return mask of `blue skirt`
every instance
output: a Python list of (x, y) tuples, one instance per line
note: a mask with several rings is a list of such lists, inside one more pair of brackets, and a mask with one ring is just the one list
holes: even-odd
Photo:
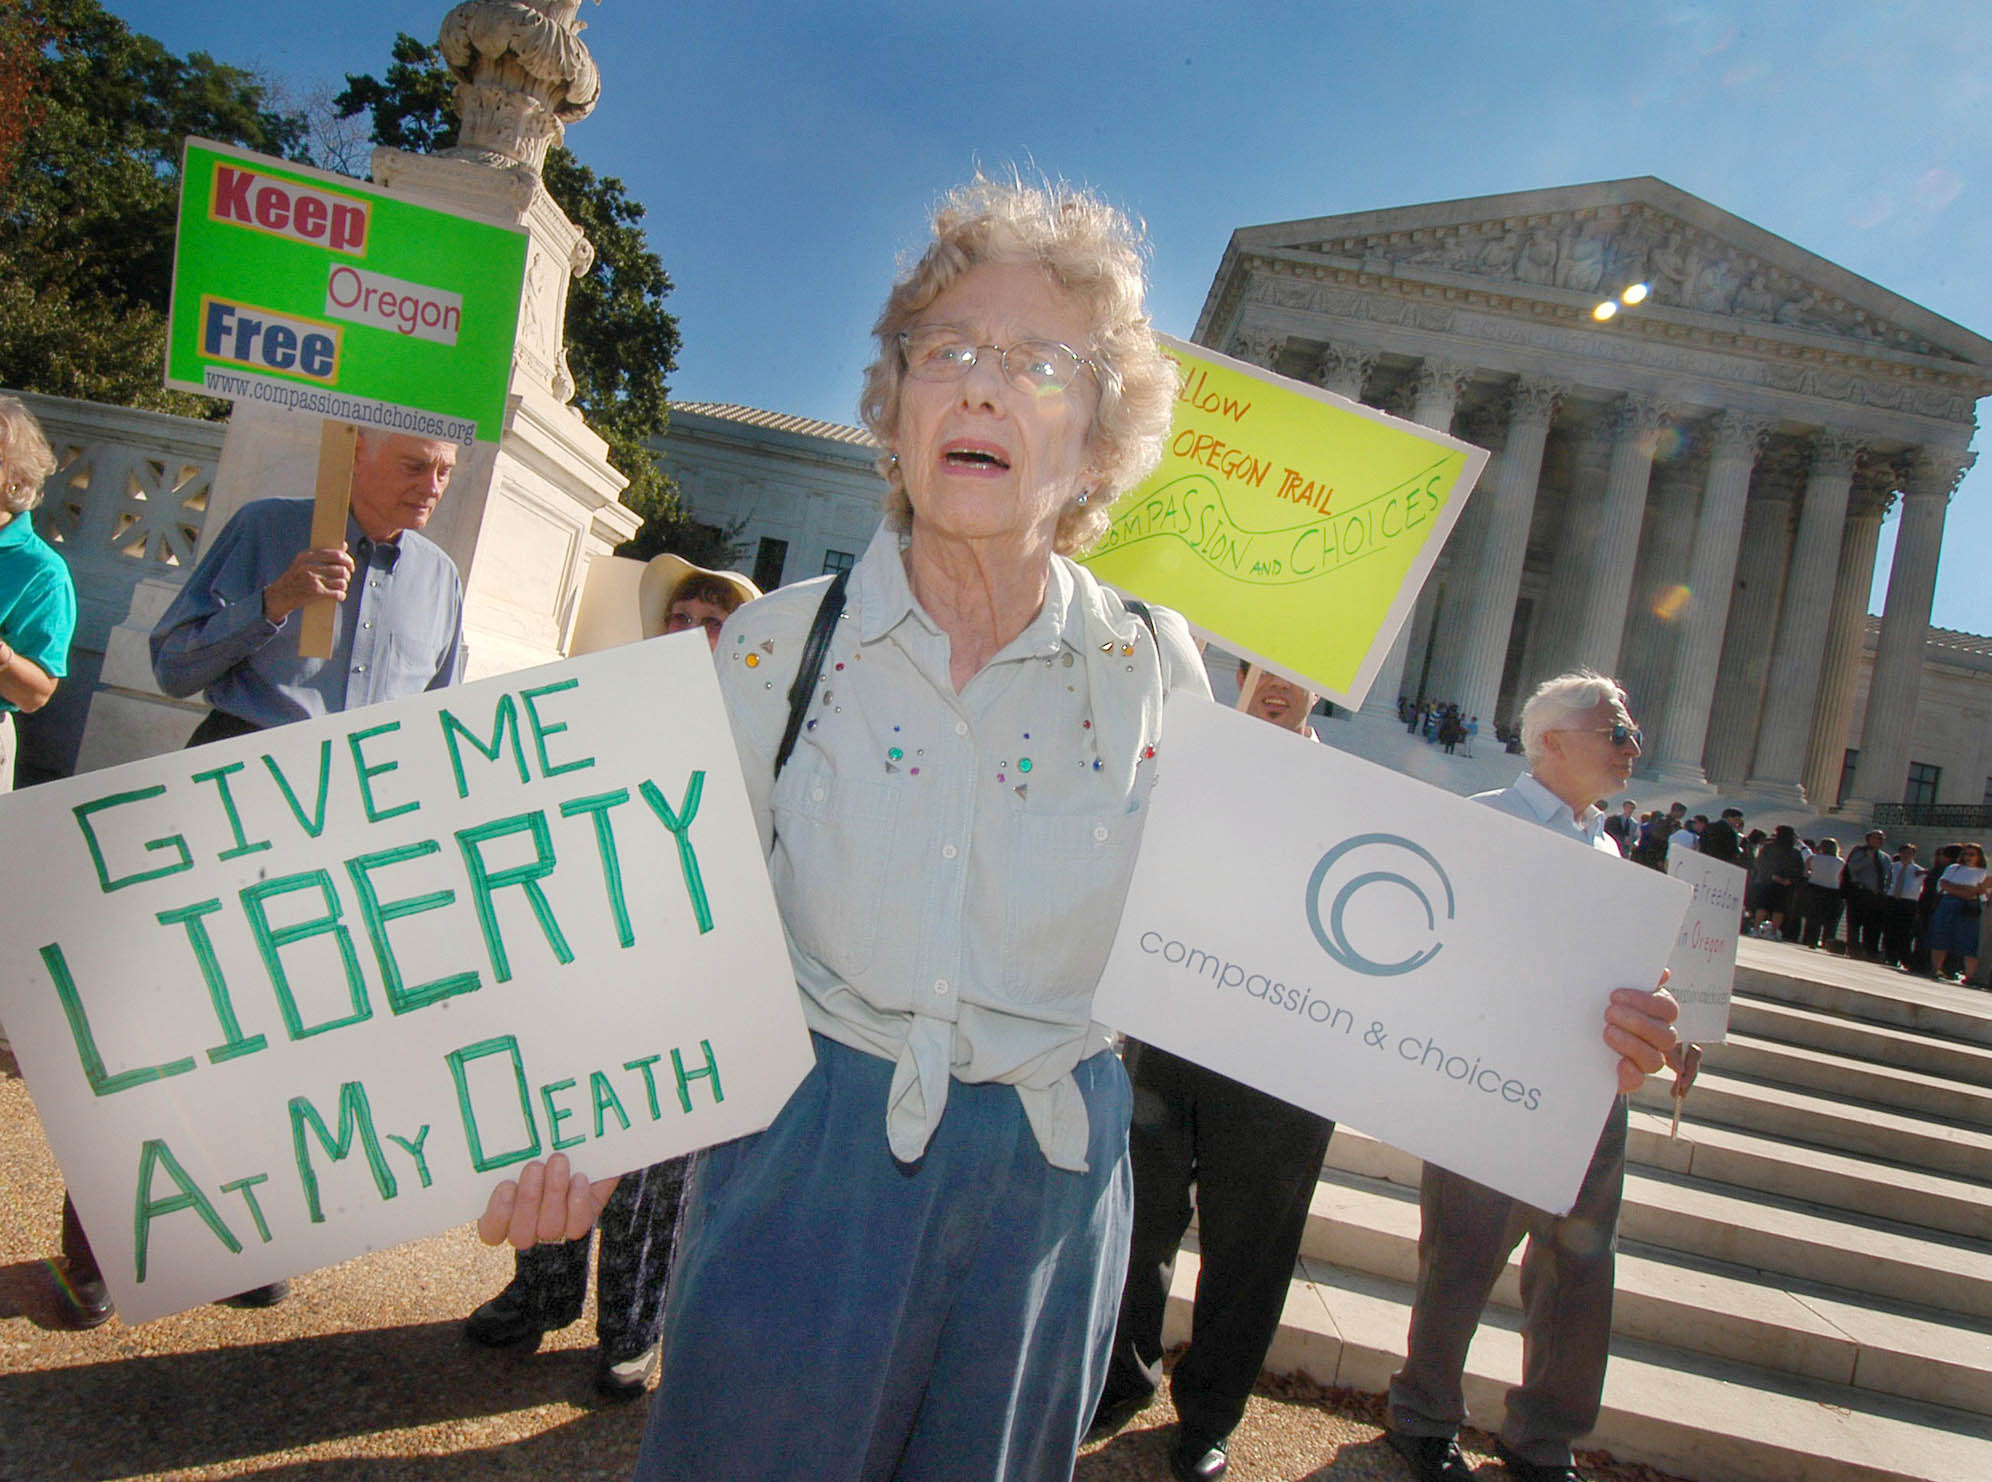
[(1939, 900), (1931, 920), (1928, 942), (1930, 951), (1977, 957), (1979, 949), (1982, 907), (1972, 906), (1955, 896), (1945, 895)]
[(767, 1131), (708, 1151), (688, 1191), (664, 1327), (664, 1366), (637, 1465), (637, 1482), (763, 1482), (790, 1477), (818, 1482), (1053, 1482), (1068, 1477), (1102, 1386), (1125, 1273), (1133, 1201), (1126, 1148), (1131, 1092), (1119, 1059), (1100, 1052), (1074, 1070), (1091, 1119), (1087, 1173), (1056, 1169), (1045, 1161), (1012, 1086), (952, 1082), (944, 1115), (921, 1159), (908, 1165), (893, 1158), (884, 1131), (892, 1063), (815, 1036), (816, 1065)]

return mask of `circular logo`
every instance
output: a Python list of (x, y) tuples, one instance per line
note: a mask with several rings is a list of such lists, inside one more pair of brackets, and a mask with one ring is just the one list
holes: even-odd
[[(1391, 977), (1411, 972), (1433, 959), (1443, 948), (1436, 898), (1443, 897), (1445, 921), (1454, 919), (1455, 901), (1449, 878), (1437, 859), (1422, 846), (1399, 835), (1371, 833), (1351, 837), (1327, 852), (1316, 865), (1308, 883), (1306, 906), (1309, 924), (1324, 951), (1341, 966), (1365, 976)], [(1360, 895), (1366, 908), (1351, 919), (1350, 908)], [(1352, 942), (1348, 925), (1356, 920), (1361, 947)], [(1408, 948), (1410, 954), (1391, 960), (1388, 954)]]

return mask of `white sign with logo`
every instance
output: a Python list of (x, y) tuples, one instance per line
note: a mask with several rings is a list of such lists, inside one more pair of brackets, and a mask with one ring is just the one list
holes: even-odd
[(1681, 1012), (1675, 1028), (1683, 1041), (1704, 1044), (1726, 1041), (1746, 873), (1738, 866), (1685, 850), (1669, 850), (1667, 874), (1690, 885), (1694, 892), (1669, 961), (1669, 990), (1681, 1003)]
[(528, 1160), (563, 1151), (591, 1177), (618, 1173), (765, 1127), (813, 1061), (734, 745), (703, 634), (639, 644), (155, 758), (0, 797), (0, 1008), (55, 1154), (122, 1315), (136, 1322), (458, 1224), (481, 1212), (489, 1191)]
[(1617, 1089), (1617, 1057), (1602, 1041), (1603, 1013), (1612, 988), (1658, 983), (1690, 893), (1686, 886), (1513, 816), (1471, 802), (1206, 701), (1171, 700), (1141, 853), (1094, 1013), (1102, 1022), (1553, 1212), (1570, 1208)]

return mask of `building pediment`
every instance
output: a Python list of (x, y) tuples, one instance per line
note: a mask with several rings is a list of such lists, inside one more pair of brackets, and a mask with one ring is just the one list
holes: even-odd
[(1718, 330), (1832, 347), (1851, 356), (1933, 361), (1992, 374), (1992, 342), (1756, 225), (1649, 176), (1642, 178), (1361, 213), (1242, 229), (1233, 236), (1227, 264), (1255, 256), (1427, 283), (1441, 292), (1570, 305), (1615, 296), (1629, 284), (1645, 283), (1651, 293), (1640, 314)]

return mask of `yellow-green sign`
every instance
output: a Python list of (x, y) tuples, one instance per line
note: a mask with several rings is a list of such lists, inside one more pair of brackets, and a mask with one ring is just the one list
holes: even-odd
[(1241, 656), (1296, 677), (1340, 704), (1359, 705), (1489, 455), (1470, 444), (1207, 350), (1164, 338), (1182, 373), (1170, 440), (1160, 469), (1116, 505), (1112, 526), (1085, 562), (1103, 581), (1181, 611), (1193, 626)]
[(524, 232), (410, 203), (368, 183), (191, 138), (186, 142), (165, 381), (170, 388), (255, 402), (298, 413), (462, 443), (498, 440), (502, 426), (524, 275), (527, 240)]

